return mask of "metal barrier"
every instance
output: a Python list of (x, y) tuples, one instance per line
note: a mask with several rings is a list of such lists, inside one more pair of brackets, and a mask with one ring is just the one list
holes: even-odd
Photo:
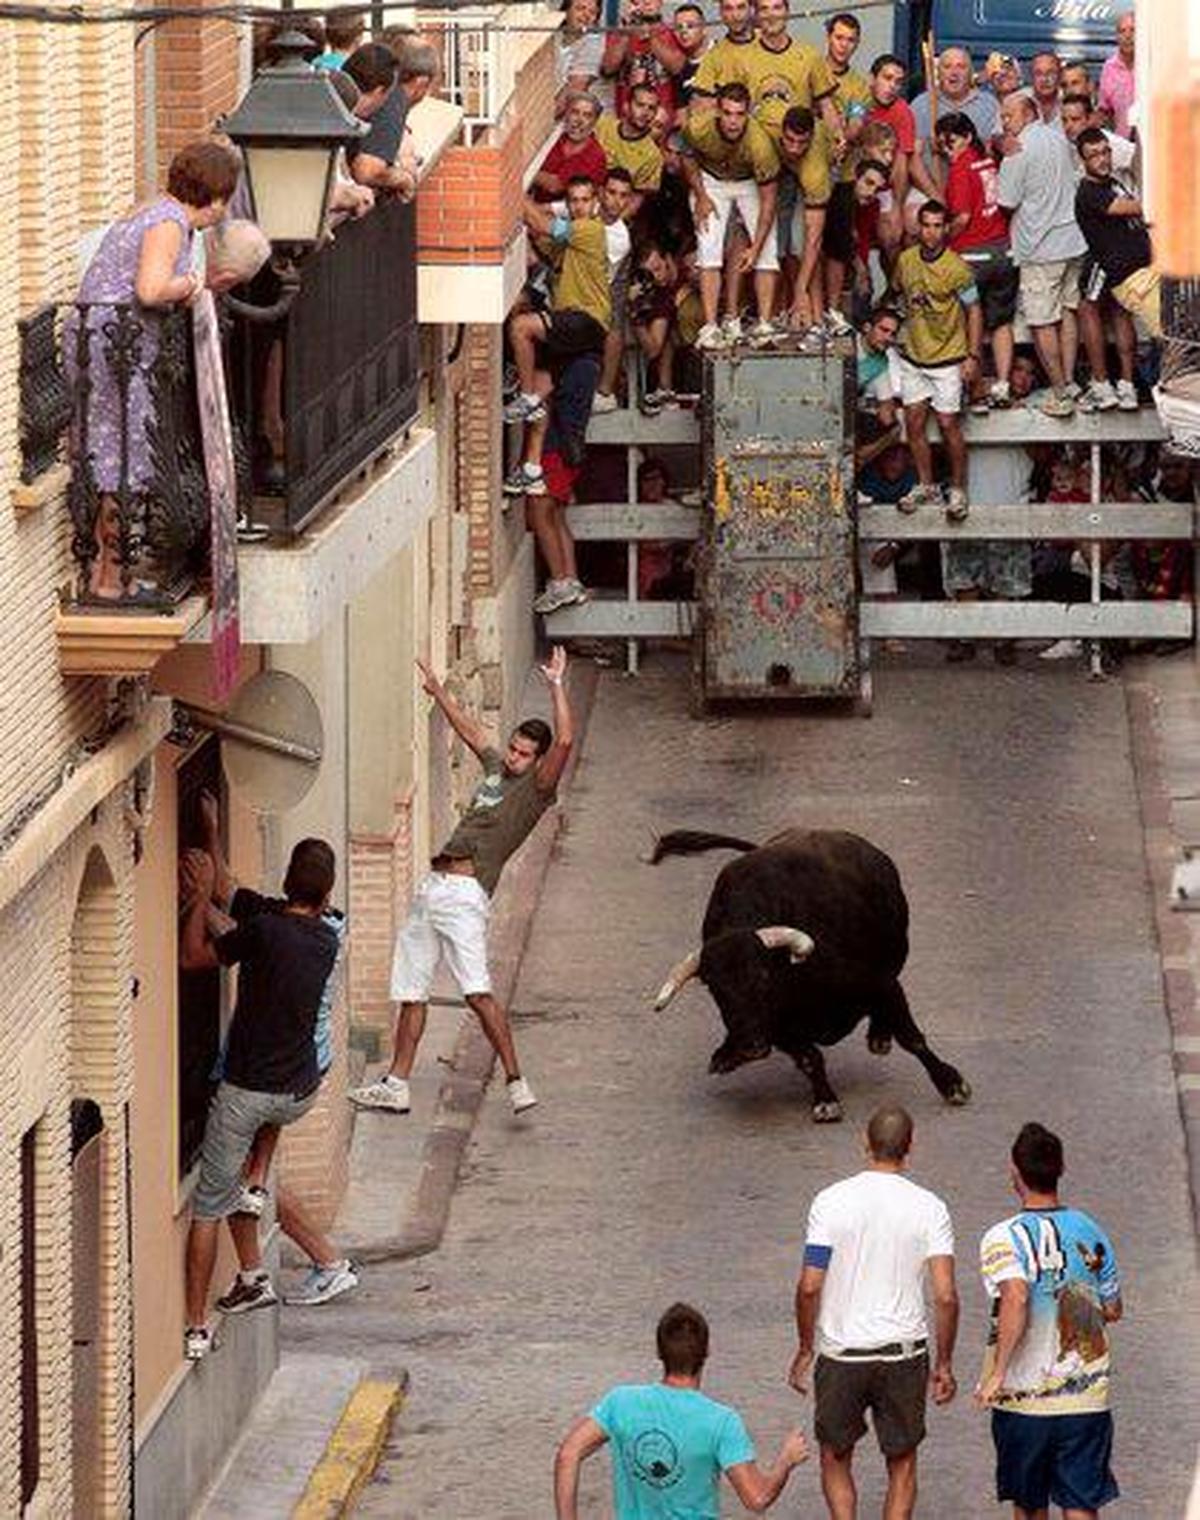
[[(1133, 638), (1190, 639), (1196, 626), (1193, 604), (1180, 601), (1102, 601), (1100, 545), (1105, 541), (1193, 541), (1197, 509), (1189, 503), (1101, 502), (1101, 448), (1108, 444), (1160, 442), (1165, 436), (1156, 412), (1147, 406), (1136, 412), (1084, 413), (1063, 421), (1023, 407), (963, 420), (969, 448), (1035, 444), (1090, 447), (1092, 502), (973, 505), (964, 524), (950, 524), (939, 507), (924, 507), (909, 516), (890, 506), (863, 506), (857, 512), (858, 537), (865, 542), (1072, 540), (1089, 546), (1090, 600), (1079, 603), (1028, 600), (979, 602), (860, 600), (860, 628), (864, 638), (931, 638), (950, 640), (1037, 638), (1078, 638), (1092, 643), (1092, 671), (1099, 672), (1099, 640)], [(626, 542), (628, 572), (625, 598), (602, 596), (548, 616), (545, 624), (552, 637), (620, 638), (627, 642), (627, 669), (636, 672), (638, 639), (688, 635), (695, 627), (696, 607), (692, 602), (638, 600), (637, 591), (637, 545), (644, 540), (687, 541), (701, 536), (703, 514), (677, 504), (649, 505), (636, 503), (636, 469), (643, 448), (700, 441), (697, 417), (689, 411), (665, 412), (654, 418), (626, 410), (593, 419), (588, 442), (624, 446), (628, 451), (628, 502), (569, 507), (568, 521), (577, 539)]]

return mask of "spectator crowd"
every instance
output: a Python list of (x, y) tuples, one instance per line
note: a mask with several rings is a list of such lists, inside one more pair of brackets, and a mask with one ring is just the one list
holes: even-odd
[[(967, 521), (971, 504), (1090, 499), (1087, 449), (967, 444), (963, 416), (1024, 407), (1064, 421), (1078, 412), (1137, 411), (1156, 377), (1161, 293), (1140, 195), (1131, 13), (1116, 21), (1114, 52), (1101, 68), (1044, 52), (1024, 61), (994, 54), (979, 65), (961, 47), (946, 47), (922, 82), (892, 53), (856, 65), (862, 26), (850, 11), (827, 16), (823, 49), (789, 36), (787, 0), (721, 0), (719, 27), (689, 2), (664, 13), (658, 0), (631, 0), (620, 26), (600, 28), (596, 0), (569, 0), (560, 41), (561, 131), (531, 186), (525, 210), (532, 248), (528, 286), (507, 327), (511, 362), (505, 419), (520, 432), (504, 491), (522, 498), (548, 574), (534, 610), (545, 614), (587, 599), (564, 509), (575, 499), (598, 499), (586, 437), (590, 418), (630, 407), (649, 415), (697, 402), (700, 351), (796, 344), (813, 348), (857, 331), (860, 500), (943, 508), (951, 525)], [(960, 599), (1031, 596), (1043, 582), (1057, 598), (1086, 599), (1090, 590), (1073, 545), (949, 541), (906, 553), (875, 544), (862, 562), (864, 592), (892, 596), (905, 589)], [(1187, 467), (1154, 445), (1112, 444), (1103, 449), (1107, 500), (1149, 499), (1193, 488)], [(1187, 593), (1189, 570), (1168, 548), (1148, 554), (1120, 545), (1104, 561), (1105, 595), (1161, 596)], [(658, 590), (639, 571), (639, 595), (686, 595), (686, 579), (671, 573)], [(951, 644), (948, 659), (973, 658), (976, 645)], [(1053, 657), (1081, 652), (1064, 640), (1042, 652)], [(644, 460), (669, 481), (668, 462)], [(995, 648), (1008, 664), (1016, 645)]]

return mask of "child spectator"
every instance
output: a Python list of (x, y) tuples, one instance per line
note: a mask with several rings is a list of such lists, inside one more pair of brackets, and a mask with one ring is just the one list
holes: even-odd
[(324, 19), (325, 50), (313, 60), (314, 67), (329, 70), (340, 70), (348, 58), (365, 40), (366, 20), (364, 11), (351, 9), (336, 9), (326, 13)]
[(661, 0), (630, 0), (624, 28), (608, 32), (601, 64), (602, 76), (615, 79), (615, 101), (617, 116), (624, 117), (627, 104), (634, 89), (643, 85), (654, 91), (656, 102), (673, 111), (675, 104), (675, 78), (684, 68), (686, 58), (671, 28), (661, 21)]
[(948, 455), (950, 478), (945, 515), (955, 523), (967, 518), (966, 449), (960, 419), (962, 382), (978, 375), (983, 328), (978, 295), (970, 269), (947, 245), (946, 209), (939, 201), (927, 201), (918, 212), (920, 243), (901, 252), (897, 263), (893, 285), (904, 303), (905, 317), (901, 355), (901, 395), (904, 406), (906, 434), (919, 478), (919, 486), (898, 504), (906, 512), (942, 499), (934, 482), (932, 456), (927, 434), (927, 421), (931, 404)]
[(997, 198), (998, 169), (971, 119), (964, 113), (951, 113), (938, 120), (936, 133), (939, 149), (947, 157), (946, 204), (950, 219), (950, 246), (971, 268), (979, 294), (984, 331), (991, 341), (995, 379), (987, 392), (981, 374), (977, 377), (976, 396), (999, 407), (1008, 406), (1014, 342), (1012, 325), (1017, 305), (1019, 279), (1009, 248), (1008, 218)]

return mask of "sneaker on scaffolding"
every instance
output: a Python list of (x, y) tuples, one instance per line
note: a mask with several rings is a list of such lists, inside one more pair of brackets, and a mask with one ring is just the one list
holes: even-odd
[(574, 605), (586, 599), (586, 594), (579, 581), (568, 579), (552, 579), (547, 582), (545, 589), (533, 600), (532, 609), (535, 614), (545, 616), (567, 607)]
[(747, 334), (747, 338), (751, 346), (760, 348), (772, 345), (777, 341), (779, 336), (773, 324), (769, 319), (759, 318), (751, 325)]
[(1009, 382), (997, 379), (990, 386), (988, 396), (990, 407), (997, 409), (1005, 409), (1011, 406), (1011, 394)]
[(1038, 655), (1039, 659), (1051, 661), (1078, 658), (1082, 656), (1084, 651), (1082, 641), (1076, 638), (1061, 638), (1040, 651)]
[(966, 520), (970, 511), (966, 491), (961, 487), (951, 486), (948, 490), (945, 509), (945, 516), (950, 523), (960, 523)]
[(519, 392), (515, 398), (504, 406), (503, 413), (505, 422), (522, 424), (540, 421), (546, 416), (546, 406), (542, 399), (535, 395)]
[(1044, 415), (1054, 418), (1068, 418), (1074, 415), (1076, 409), (1075, 402), (1067, 387), (1057, 387), (1047, 393), (1041, 403), (1041, 410)]
[(721, 325), (722, 336), (726, 344), (733, 345), (743, 340), (744, 335), (740, 315), (730, 315), (725, 318)]
[(617, 411), (619, 407), (618, 399), (615, 394), (603, 392), (598, 390), (594, 393), (591, 410), (593, 415), (603, 415)]
[(1092, 379), (1079, 400), (1080, 409), (1086, 411), (1103, 411), (1110, 410), (1118, 406), (1118, 396), (1111, 383), (1106, 379)]
[(1117, 382), (1115, 389), (1116, 403), (1122, 411), (1137, 411), (1140, 404), (1135, 384), (1128, 380), (1122, 379)]
[(843, 337), (850, 336), (854, 331), (853, 326), (843, 313), (835, 308), (830, 308), (824, 314), (824, 325), (828, 333), (834, 337)]
[(972, 397), (968, 404), (969, 413), (976, 416), (988, 416), (991, 406), (990, 395), (986, 392), (982, 392)]
[(502, 485), (503, 494), (511, 496), (522, 496), (528, 494), (537, 494), (543, 491), (545, 486), (545, 478), (541, 467), (535, 464), (523, 463), (517, 465), (505, 478)]
[(921, 506), (942, 504), (942, 496), (939, 486), (917, 484), (896, 502), (898, 510), (907, 514), (917, 511)]
[(644, 397), (642, 403), (642, 411), (648, 415), (654, 415), (664, 409), (677, 409), (680, 403), (676, 395), (671, 389), (658, 388), (647, 393)]
[(726, 346), (726, 340), (721, 326), (716, 323), (705, 323), (700, 329), (695, 342), (695, 348), (703, 350), (716, 350)]

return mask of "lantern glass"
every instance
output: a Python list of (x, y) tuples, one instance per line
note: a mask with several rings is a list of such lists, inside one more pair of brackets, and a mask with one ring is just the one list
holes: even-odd
[(258, 225), (273, 243), (315, 243), (320, 239), (336, 147), (327, 143), (276, 145), (246, 144), (245, 155)]

